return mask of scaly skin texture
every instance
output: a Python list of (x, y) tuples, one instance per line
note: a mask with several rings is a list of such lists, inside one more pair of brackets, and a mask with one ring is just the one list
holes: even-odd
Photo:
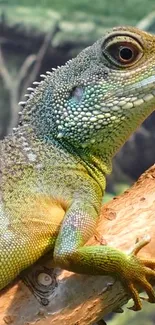
[(74, 59), (68, 62), (62, 67), (47, 75), (44, 80), (40, 82), (24, 106), (18, 127), (0, 143), (0, 187), (0, 290), (11, 281), (24, 269), (32, 264), (45, 253), (50, 251), (56, 265), (75, 272), (98, 275), (113, 274), (121, 278), (134, 300), (134, 310), (141, 309), (141, 302), (135, 286), (137, 281), (147, 293), (151, 302), (155, 302), (155, 295), (152, 287), (147, 279), (148, 275), (155, 276), (155, 261), (140, 259), (135, 255), (144, 243), (140, 243), (133, 253), (129, 255), (108, 246), (89, 247), (84, 245), (89, 238), (95, 231), (105, 187), (105, 174), (111, 173), (111, 161), (113, 156), (129, 136), (154, 109), (155, 103), (155, 37), (131, 27), (119, 27), (110, 31), (93, 45), (85, 49)]

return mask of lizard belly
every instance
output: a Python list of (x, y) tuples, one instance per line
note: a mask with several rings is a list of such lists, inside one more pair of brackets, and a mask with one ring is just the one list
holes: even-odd
[(55, 240), (59, 230), (61, 222), (65, 213), (64, 207), (60, 201), (53, 199), (49, 196), (41, 194), (36, 194), (26, 198), (22, 203), (17, 200), (12, 210), (8, 209), (2, 204), (0, 206), (0, 289), (1, 289), (17, 276), (20, 272), (35, 262), (43, 255), (54, 247)]

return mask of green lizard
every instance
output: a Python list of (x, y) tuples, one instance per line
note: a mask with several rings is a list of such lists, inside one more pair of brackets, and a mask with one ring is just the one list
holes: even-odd
[(53, 72), (48, 72), (44, 80), (40, 82), (25, 104), (21, 113), (19, 124), (8, 137), (3, 140), (0, 145), (0, 185), (0, 290), (9, 283), (23, 270), (31, 265), (49, 250), (56, 266), (79, 273), (96, 275), (113, 274), (120, 277), (129, 291), (134, 301), (133, 310), (141, 310), (141, 303), (135, 283), (139, 283), (142, 288), (147, 292), (150, 302), (155, 302), (155, 294), (151, 285), (148, 281), (148, 276), (155, 276), (155, 260), (140, 259), (136, 255), (142, 244), (130, 256), (110, 246), (84, 246), (86, 242), (95, 231), (106, 183), (105, 176), (111, 172), (111, 159), (129, 136), (154, 109), (155, 103), (155, 36), (150, 35), (135, 28), (127, 27), (119, 27), (112, 30), (91, 46), (82, 51), (78, 56)]

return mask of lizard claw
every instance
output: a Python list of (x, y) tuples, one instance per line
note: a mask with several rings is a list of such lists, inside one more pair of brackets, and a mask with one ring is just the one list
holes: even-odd
[(146, 236), (143, 240), (137, 241), (135, 246), (131, 253), (129, 255), (130, 260), (131, 264), (129, 262), (130, 266), (130, 270), (125, 269), (125, 275), (129, 272), (128, 277), (128, 281), (127, 279), (126, 283), (128, 290), (134, 301), (134, 305), (131, 307), (127, 309), (130, 309), (136, 311), (141, 310), (142, 306), (141, 299), (136, 288), (135, 287), (135, 283), (139, 284), (143, 291), (146, 291), (148, 298), (142, 298), (143, 300), (147, 300), (151, 303), (155, 303), (155, 293), (152, 286), (148, 281), (149, 280), (146, 279), (151, 277), (155, 278), (155, 270), (153, 270), (155, 267), (155, 260), (153, 259), (149, 259), (139, 258), (136, 256), (139, 251), (146, 245), (150, 242), (150, 237)]

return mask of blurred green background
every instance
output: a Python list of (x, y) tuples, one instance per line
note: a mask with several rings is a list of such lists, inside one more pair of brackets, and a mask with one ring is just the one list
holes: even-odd
[[(96, 15), (96, 19), (99, 16), (105, 16), (107, 19), (108, 26), (113, 18), (115, 22), (119, 23), (125, 23), (136, 24), (138, 20), (142, 19), (145, 16), (154, 10), (155, 10), (155, 4), (154, 0), (116, 0), (111, 1), (107, 0), (98, 0), (94, 1), (88, 0), (65, 0), (67, 1), (59, 0), (37, 0), (39, 1), (31, 0), (21, 0), (17, 2), (16, 0), (10, 0), (5, 2), (11, 5), (30, 6), (35, 8), (40, 7), (43, 9), (47, 9), (51, 8), (64, 14), (68, 14), (72, 12), (82, 12), (88, 14)], [(109, 24), (108, 22), (109, 17)]]
[[(86, 0), (22, 0), (18, 1), (14, 0), (0, 0), (0, 139), (4, 138), (18, 122), (18, 116), (19, 106), (17, 105), (18, 101), (25, 100), (24, 94), (27, 92), (26, 88), (32, 86), (33, 80), (40, 80), (40, 74), (45, 72), (53, 67), (63, 64), (69, 59), (75, 56), (80, 50), (89, 45), (102, 36), (107, 28), (117, 25), (130, 25), (137, 26), (145, 30), (155, 33), (155, 0), (98, 0), (94, 1)], [(153, 113), (143, 124), (124, 146), (116, 156), (113, 162), (113, 174), (108, 178), (107, 193), (103, 202), (105, 202), (124, 190), (129, 186), (148, 168), (155, 162), (155, 114)], [(108, 325), (124, 325), (133, 324), (151, 325), (155, 324), (155, 314), (154, 307), (146, 303), (143, 311), (135, 314), (131, 311), (127, 311), (123, 314), (114, 316), (108, 320)]]

